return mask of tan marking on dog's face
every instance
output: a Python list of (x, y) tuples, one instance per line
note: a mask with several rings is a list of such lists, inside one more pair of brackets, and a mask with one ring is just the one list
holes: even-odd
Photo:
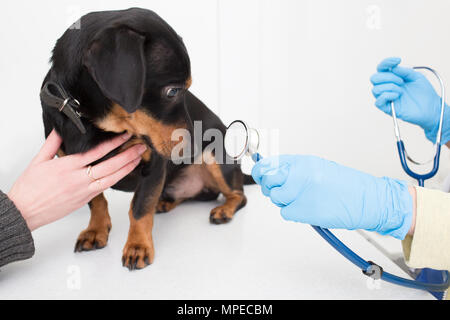
[(61, 158), (66, 156), (66, 154), (60, 149), (58, 149), (57, 154), (58, 157)]
[(138, 109), (135, 113), (130, 114), (124, 110), (121, 106), (114, 104), (112, 109), (108, 115), (102, 119), (96, 122), (96, 125), (103, 130), (113, 132), (120, 133), (125, 131), (139, 138), (145, 136), (149, 137), (155, 149), (163, 156), (170, 159), (172, 150), (182, 139), (181, 137), (179, 141), (172, 141), (172, 133), (178, 129), (186, 129), (186, 124), (174, 125), (169, 125), (165, 124), (142, 111)]
[(189, 77), (187, 81), (186, 82), (185, 86), (186, 90), (190, 88), (192, 85), (192, 77)]

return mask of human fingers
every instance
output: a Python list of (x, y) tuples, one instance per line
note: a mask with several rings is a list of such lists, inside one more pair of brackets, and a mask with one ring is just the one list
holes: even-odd
[[(289, 170), (285, 181), (279, 186), (274, 186), (270, 191), (270, 197), (273, 203), (279, 207), (283, 207), (288, 205), (295, 201), (301, 194), (304, 190), (312, 188), (316, 189), (315, 187), (319, 185), (319, 190), (323, 184), (326, 183), (327, 176), (325, 173), (331, 162), (321, 158), (313, 156), (301, 156), (299, 155), (291, 160)], [(278, 181), (274, 181), (275, 184)]]
[(92, 163), (102, 158), (112, 151), (120, 146), (131, 138), (131, 134), (125, 133), (101, 144), (94, 148), (82, 154), (70, 156), (77, 161), (79, 166), (83, 167)]
[(256, 163), (252, 170), (252, 176), (254, 180), (256, 183), (261, 185), (261, 183), (263, 176), (268, 174), (269, 173), (274, 175), (279, 167), (287, 163), (287, 158), (290, 156), (275, 156), (273, 157), (265, 158), (262, 160)]
[(34, 158), (33, 162), (41, 162), (51, 160), (54, 158), (62, 143), (62, 139), (54, 129), (47, 138), (45, 142), (37, 156)]
[(275, 187), (279, 187), (285, 183), (289, 174), (289, 166), (287, 165), (282, 165), (281, 167), (273, 171), (270, 171), (263, 176), (261, 180), (261, 187), (263, 192), (265, 196), (270, 196), (270, 190)]
[(98, 164), (91, 168), (90, 173), (90, 177), (94, 180), (106, 177), (114, 173), (129, 163), (139, 158), (140, 159), (143, 153), (147, 150), (146, 146), (142, 144), (138, 144), (115, 156)]
[(120, 169), (112, 174), (103, 178), (94, 181), (88, 186), (88, 190), (92, 193), (93, 197), (108, 189), (116, 184), (125, 177), (133, 171), (139, 164), (141, 160), (140, 158), (137, 158)]
[(278, 187), (275, 187), (270, 190), (270, 197), (272, 202), (279, 207), (284, 207), (288, 205), (294, 201), (298, 197), (299, 193), (303, 186), (303, 180), (297, 179), (297, 181), (293, 181), (293, 179), (289, 179), (282, 185)]

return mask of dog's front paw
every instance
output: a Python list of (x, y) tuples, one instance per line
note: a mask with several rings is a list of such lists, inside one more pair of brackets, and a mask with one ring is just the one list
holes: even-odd
[(123, 251), (122, 263), (124, 267), (127, 267), (130, 271), (142, 269), (153, 263), (154, 255), (154, 250), (153, 245), (151, 241), (147, 242), (138, 243), (132, 242), (127, 242)]
[(89, 251), (99, 249), (106, 247), (108, 240), (109, 235), (110, 227), (103, 227), (105, 228), (93, 229), (87, 229), (81, 232), (77, 240), (74, 251), (76, 252)]
[(159, 201), (156, 208), (156, 213), (160, 214), (162, 213), (166, 213), (174, 209), (178, 204), (176, 201), (172, 201), (160, 200)]
[(228, 206), (224, 205), (216, 208), (211, 211), (210, 220), (211, 224), (224, 224), (230, 222), (234, 215), (235, 211), (234, 209)]

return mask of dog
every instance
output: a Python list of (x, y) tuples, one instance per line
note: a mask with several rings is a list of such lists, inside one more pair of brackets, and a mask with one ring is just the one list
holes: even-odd
[[(192, 133), (195, 122), (201, 122), (203, 135), (208, 129), (216, 129), (224, 136), (226, 128), (220, 119), (189, 91), (192, 81), (189, 55), (181, 37), (160, 17), (151, 10), (132, 8), (127, 10), (95, 12), (85, 15), (77, 22), (78, 28), (69, 28), (57, 42), (51, 60), (51, 67), (43, 82), (41, 96), (45, 132), (46, 138), (54, 128), (64, 141), (57, 155), (62, 156), (85, 152), (105, 141), (126, 132), (132, 134), (132, 139), (100, 161), (105, 160), (134, 145), (142, 143), (148, 147), (138, 167), (112, 188), (135, 193), (129, 209), (130, 228), (127, 241), (123, 250), (122, 264), (130, 270), (142, 269), (153, 263), (154, 253), (152, 234), (154, 214), (168, 212), (186, 200), (213, 201), (223, 194), (226, 203), (213, 209), (210, 214), (210, 222), (214, 224), (228, 223), (247, 202), (243, 188), (244, 184), (253, 184), (251, 177), (243, 174), (239, 163), (228, 160), (224, 150), (219, 150), (226, 156), (219, 156), (217, 152), (207, 151), (208, 143), (202, 142), (200, 147), (202, 161), (191, 163), (175, 163), (172, 159), (172, 152), (177, 142), (171, 139), (172, 133), (179, 128)], [(91, 217), (88, 227), (80, 233), (75, 246), (75, 253), (104, 248), (107, 244), (111, 223), (106, 198), (101, 194), (89, 202)], [(58, 96), (63, 103), (52, 105), (49, 95)], [(199, 155), (185, 154), (192, 160)], [(50, 83), (59, 90), (50, 89)]]

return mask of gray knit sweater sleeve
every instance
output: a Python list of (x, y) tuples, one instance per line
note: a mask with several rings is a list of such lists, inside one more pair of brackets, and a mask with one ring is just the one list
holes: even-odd
[(35, 251), (33, 239), (30, 231), (24, 219), (11, 200), (4, 194), (0, 190), (0, 267), (12, 262), (27, 259), (32, 257)]

